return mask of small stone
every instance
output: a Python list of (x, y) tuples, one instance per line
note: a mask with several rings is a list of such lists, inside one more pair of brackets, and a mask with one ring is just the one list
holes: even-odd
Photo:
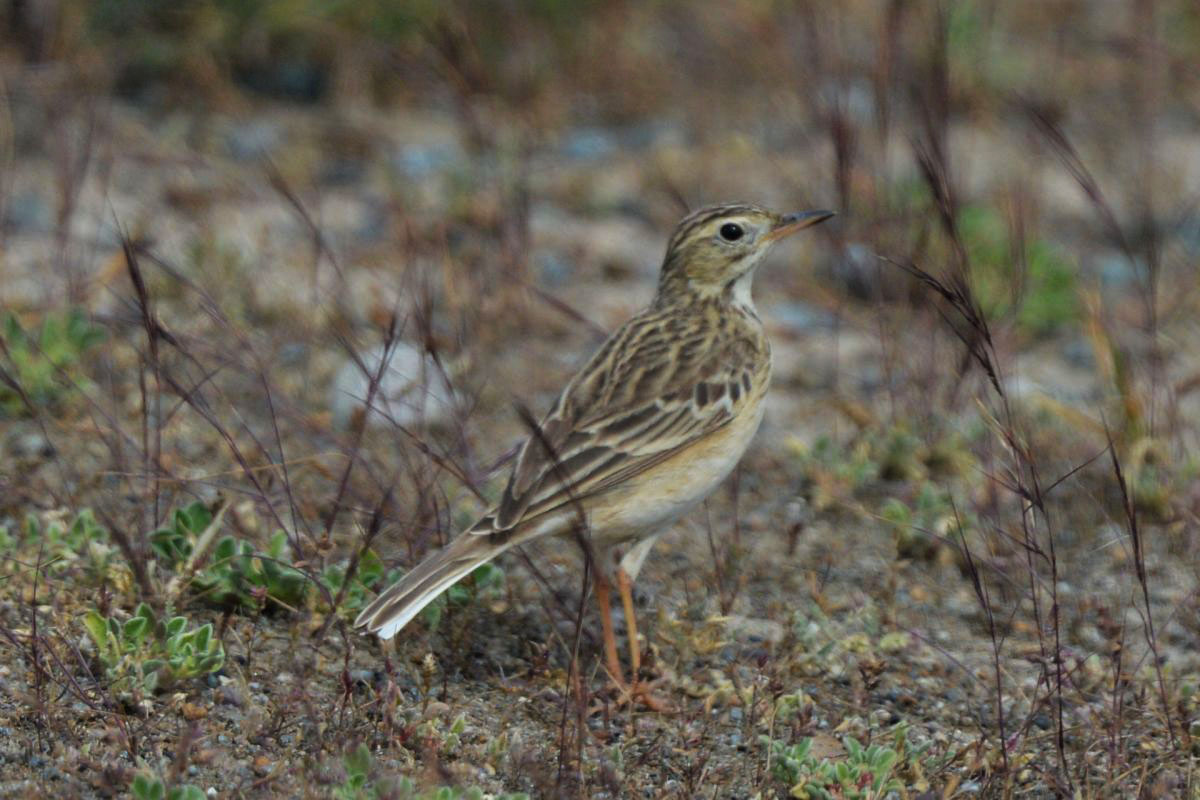
[(328, 397), (334, 424), (344, 430), (363, 415), (372, 380), (379, 372), (381, 363), (386, 357), (388, 361), (372, 397), (372, 413), (367, 415), (366, 424), (385, 427), (393, 423), (408, 426), (418, 423), (437, 423), (450, 418), (456, 405), (456, 396), (441, 367), (422, 351), (408, 343), (400, 342), (393, 345), (389, 352), (382, 343), (361, 354), (358, 359), (349, 359), (337, 373)]
[(218, 700), (221, 704), (228, 705), (240, 708), (245, 705), (245, 697), (239, 688), (234, 684), (230, 683), (223, 686), (217, 691)]
[(434, 701), (427, 706), (424, 715), (424, 720), (447, 716), (451, 710), (448, 704), (438, 701)]
[(775, 303), (766, 309), (764, 317), (770, 321), (772, 325), (783, 327), (792, 333), (801, 334), (832, 329), (835, 324), (834, 316), (825, 311), (802, 302)]
[(277, 124), (263, 120), (236, 125), (228, 133), (225, 140), (226, 148), (231, 157), (240, 161), (248, 161), (259, 160), (269, 156), (278, 148), (282, 141), (282, 132)]
[(783, 639), (784, 633), (784, 627), (781, 623), (771, 620), (747, 617), (739, 615), (732, 615), (725, 618), (726, 630), (735, 638), (740, 641), (753, 643), (760, 642), (777, 643)]
[(456, 147), (449, 145), (430, 146), (410, 145), (402, 148), (391, 157), (390, 161), (395, 170), (410, 178), (425, 178), (436, 172), (445, 170), (463, 158), (462, 152)]
[(54, 223), (54, 215), (50, 205), (41, 193), (25, 190), (14, 195), (6, 206), (4, 223), (16, 233), (43, 233), (51, 230)]
[(208, 716), (208, 708), (186, 701), (182, 706), (180, 710), (185, 719), (192, 721), (202, 719)]
[(39, 431), (30, 431), (14, 437), (12, 441), (12, 448), (15, 455), (23, 457), (33, 457), (48, 458), (54, 455), (55, 450), (51, 442)]
[(596, 161), (610, 157), (617, 151), (617, 142), (611, 134), (601, 129), (593, 128), (581, 128), (570, 132), (564, 137), (562, 148), (563, 155), (567, 158), (579, 161)]

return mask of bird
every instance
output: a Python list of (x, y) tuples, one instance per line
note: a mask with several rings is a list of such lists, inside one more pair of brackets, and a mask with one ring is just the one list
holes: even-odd
[[(567, 384), (552, 408), (521, 446), (499, 502), (441, 550), (430, 555), (369, 603), (355, 619), (356, 628), (386, 640), (396, 635), (430, 602), (473, 570), (511, 548), (548, 536), (582, 536), (595, 572), (593, 593), (599, 605), (606, 669), (626, 700), (638, 697), (652, 709), (663, 704), (639, 687), (640, 647), (633, 610), (632, 585), (659, 536), (676, 520), (714, 491), (737, 465), (761, 423), (771, 372), (770, 345), (752, 299), (752, 280), (765, 255), (782, 238), (835, 216), (825, 209), (783, 214), (752, 204), (730, 203), (700, 208), (680, 221), (668, 241), (653, 302), (611, 334)], [(631, 683), (624, 682), (613, 629), (610, 587), (614, 579), (620, 594), (629, 638)]]

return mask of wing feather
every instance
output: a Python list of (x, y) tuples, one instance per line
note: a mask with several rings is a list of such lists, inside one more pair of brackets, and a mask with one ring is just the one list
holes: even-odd
[(726, 425), (746, 400), (746, 393), (729, 390), (741, 382), (747, 346), (758, 346), (745, 337), (733, 336), (718, 323), (683, 325), (677, 316), (652, 309), (634, 318), (614, 334), (568, 385), (539, 428), (522, 447), (505, 492), (492, 518), (493, 530), (500, 530), (606, 490), (634, 477)]

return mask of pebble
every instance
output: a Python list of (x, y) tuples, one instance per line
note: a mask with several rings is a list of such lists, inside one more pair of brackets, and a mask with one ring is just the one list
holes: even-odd
[(834, 315), (805, 303), (801, 302), (776, 303), (766, 309), (765, 318), (771, 321), (773, 325), (782, 327), (790, 332), (799, 334), (832, 329), (836, 323)]
[(54, 223), (53, 214), (47, 200), (39, 193), (31, 191), (19, 192), (12, 197), (5, 210), (5, 224), (15, 233), (44, 233), (51, 230)]
[(349, 672), (349, 677), (352, 682), (370, 685), (374, 682), (374, 671), (367, 669), (354, 669)]
[(343, 157), (332, 157), (321, 169), (318, 180), (322, 185), (334, 187), (345, 187), (354, 186), (361, 182), (367, 173), (367, 167), (362, 159)]
[(48, 458), (54, 455), (55, 449), (50, 441), (39, 431), (29, 431), (14, 437), (11, 444), (14, 455), (21, 457), (35, 457)]
[(239, 708), (245, 706), (245, 698), (240, 689), (233, 683), (220, 687), (217, 693), (219, 703)]
[[(439, 366), (425, 353), (408, 343), (398, 342), (392, 349), (388, 365), (381, 378), (373, 400), (374, 412), (368, 415), (366, 424), (383, 427), (391, 426), (393, 420), (399, 425), (409, 426), (419, 422), (436, 423), (450, 419), (456, 404), (455, 393)], [(348, 359), (337, 373), (329, 394), (329, 402), (334, 424), (344, 430), (363, 411), (370, 384), (370, 376), (374, 376), (386, 354), (384, 345), (380, 344), (360, 354), (362, 366), (354, 359)]]
[(1128, 257), (1116, 251), (1111, 251), (1097, 256), (1094, 260), (1092, 266), (1092, 272), (1100, 277), (1102, 285), (1108, 288), (1123, 289), (1135, 284), (1139, 279), (1139, 275), (1144, 273), (1139, 265), (1132, 263)]
[(567, 158), (579, 161), (597, 161), (609, 158), (617, 151), (617, 142), (614, 136), (605, 130), (596, 128), (580, 128), (567, 133), (563, 140), (561, 152)]
[(278, 125), (266, 120), (256, 120), (234, 126), (228, 133), (225, 140), (226, 149), (230, 156), (239, 161), (256, 161), (272, 155), (279, 147), (283, 139), (282, 131)]
[(540, 252), (535, 256), (534, 261), (538, 274), (539, 285), (551, 289), (561, 287), (569, 282), (574, 271), (574, 265), (560, 253), (554, 252)]
[(399, 149), (390, 159), (392, 167), (409, 178), (425, 178), (436, 172), (443, 171), (463, 159), (463, 154), (458, 148), (447, 144), (430, 146), (408, 145)]
[(451, 709), (448, 704), (438, 701), (433, 701), (427, 706), (424, 715), (424, 719), (431, 719), (448, 715)]

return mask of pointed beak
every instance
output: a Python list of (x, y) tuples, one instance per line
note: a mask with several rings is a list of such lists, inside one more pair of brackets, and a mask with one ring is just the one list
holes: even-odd
[(785, 237), (803, 229), (824, 221), (836, 215), (834, 212), (826, 210), (814, 210), (784, 215), (777, 224), (764, 238), (768, 241), (774, 241)]

